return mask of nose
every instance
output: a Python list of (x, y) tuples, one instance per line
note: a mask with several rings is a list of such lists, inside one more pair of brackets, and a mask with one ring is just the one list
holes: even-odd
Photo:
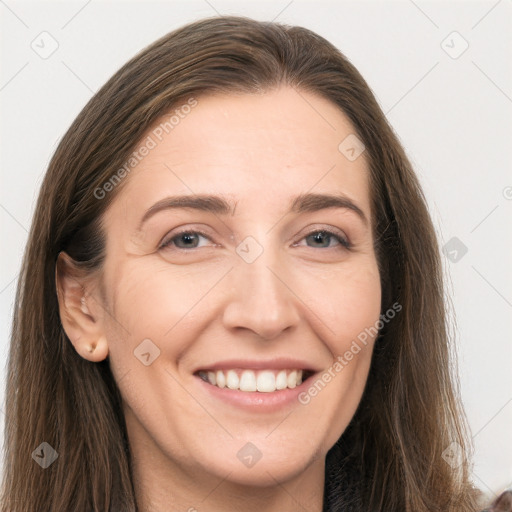
[(269, 251), (265, 251), (256, 261), (249, 263), (241, 261), (231, 273), (231, 282), (229, 299), (223, 313), (223, 322), (225, 327), (230, 330), (250, 330), (263, 340), (273, 340), (287, 330), (291, 331), (300, 321), (297, 301), (299, 300), (293, 292), (293, 286), (289, 283), (290, 279), (275, 259), (267, 256)]

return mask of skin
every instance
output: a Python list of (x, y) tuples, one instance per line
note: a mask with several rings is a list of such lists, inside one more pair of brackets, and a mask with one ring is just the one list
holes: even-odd
[[(368, 167), (364, 154), (351, 162), (337, 149), (340, 142), (355, 131), (346, 117), (333, 103), (313, 94), (285, 87), (258, 95), (216, 95), (197, 98), (198, 103), (131, 172), (104, 217), (107, 240), (105, 264), (100, 273), (78, 281), (72, 276), (72, 263), (61, 253), (57, 278), (63, 325), (78, 354), (94, 362), (108, 357), (121, 393), (132, 454), (135, 490), (142, 511), (296, 511), (299, 503), (308, 511), (322, 511), (325, 455), (348, 425), (359, 403), (368, 375), (374, 339), (369, 337), (367, 343), (306, 406), (296, 401), (275, 412), (246, 411), (211, 397), (193, 371), (212, 363), (233, 358), (268, 360), (277, 357), (301, 357), (320, 370), (328, 370), (337, 356), (344, 354), (359, 334), (379, 320), (381, 291), (371, 225), (349, 209), (331, 208), (297, 214), (287, 212), (290, 201), (303, 192), (347, 195), (371, 219)], [(159, 211), (137, 230), (145, 211), (164, 197), (185, 194), (216, 194), (237, 204), (234, 213), (225, 215), (186, 209)], [(250, 235), (264, 248), (262, 254), (249, 264), (236, 251), (237, 246)], [(143, 339), (150, 339), (161, 353), (148, 367), (133, 354)], [(249, 441), (263, 454), (254, 467), (245, 467), (236, 454)], [(179, 228), (203, 230), (209, 237), (198, 236), (188, 248), (179, 236), (164, 249), (159, 244), (174, 237)], [(317, 242), (311, 234), (324, 228), (346, 237), (353, 246), (348, 250), (333, 237)], [(79, 302), (85, 289), (85, 307)]]

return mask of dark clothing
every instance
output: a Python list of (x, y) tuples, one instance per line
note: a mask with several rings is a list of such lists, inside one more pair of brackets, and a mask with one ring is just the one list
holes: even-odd
[(508, 490), (501, 494), (493, 503), (490, 508), (485, 509), (483, 512), (512, 512), (512, 490)]

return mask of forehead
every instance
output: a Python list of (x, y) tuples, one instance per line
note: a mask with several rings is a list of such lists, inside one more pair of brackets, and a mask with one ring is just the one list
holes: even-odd
[(154, 202), (168, 195), (185, 194), (220, 194), (237, 202), (237, 211), (245, 206), (254, 208), (288, 206), (290, 198), (305, 192), (328, 193), (340, 192), (356, 200), (369, 214), (368, 173), (364, 151), (356, 160), (347, 158), (344, 141), (353, 140), (355, 130), (346, 116), (335, 104), (317, 95), (287, 87), (259, 94), (220, 94), (196, 97), (192, 107), (177, 105), (150, 128), (137, 148), (149, 148), (128, 176), (125, 184), (114, 204), (129, 206), (132, 212), (139, 206), (148, 208)]

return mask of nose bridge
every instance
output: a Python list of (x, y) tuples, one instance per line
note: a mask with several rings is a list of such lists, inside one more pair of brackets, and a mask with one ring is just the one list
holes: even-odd
[(300, 318), (297, 309), (297, 305), (293, 294), (286, 284), (286, 273), (284, 269), (284, 263), (277, 247), (263, 246), (254, 240), (247, 239), (237, 246), (238, 260), (231, 274), (232, 283), (230, 300), (224, 311), (224, 321), (227, 328), (246, 328), (252, 330), (264, 339), (271, 339), (277, 336), (284, 330), (297, 324)]
[(243, 261), (239, 263), (237, 271), (240, 281), (240, 289), (249, 292), (244, 294), (244, 298), (257, 299), (264, 298), (268, 302), (288, 300), (286, 289), (278, 278), (281, 266), (278, 257), (269, 250), (266, 250), (254, 261), (250, 263)]

